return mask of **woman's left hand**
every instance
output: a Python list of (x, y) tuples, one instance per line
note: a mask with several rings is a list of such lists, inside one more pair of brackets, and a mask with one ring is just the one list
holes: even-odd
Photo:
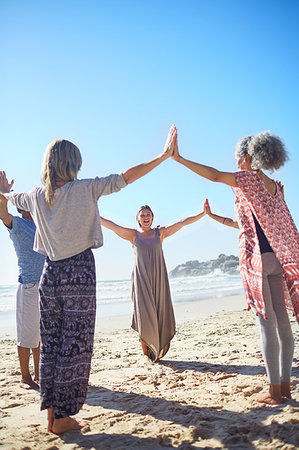
[(282, 181), (277, 181), (277, 184), (284, 198), (284, 185), (280, 182)]
[(10, 192), (11, 189), (13, 185), (14, 181), (13, 179), (10, 183), (9, 183), (7, 179), (5, 171), (0, 171), (0, 192), (2, 193), (6, 193)]

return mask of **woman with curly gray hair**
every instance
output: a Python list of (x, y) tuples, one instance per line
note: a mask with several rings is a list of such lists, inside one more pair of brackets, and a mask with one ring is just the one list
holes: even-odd
[(215, 182), (220, 182), (231, 186), (235, 194), (235, 211), (240, 232), (239, 241), (239, 257), (241, 274), (249, 309), (253, 308), (257, 315), (261, 333), (262, 350), (269, 382), (269, 390), (254, 397), (256, 401), (268, 404), (279, 404), (284, 401), (284, 397), (291, 398), (290, 385), (294, 345), (294, 340), (287, 311), (287, 308), (292, 309), (299, 322), (299, 238), (297, 229), (286, 204), (281, 185), (267, 176), (262, 169), (272, 172), (282, 166), (287, 159), (287, 153), (280, 138), (267, 132), (256, 135), (245, 137), (238, 142), (235, 154), (239, 171), (233, 173), (220, 171), (185, 159), (179, 154), (176, 137), (174, 159), (201, 176)]

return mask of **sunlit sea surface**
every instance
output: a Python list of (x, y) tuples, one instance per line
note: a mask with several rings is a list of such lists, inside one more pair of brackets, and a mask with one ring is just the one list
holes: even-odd
[[(170, 284), (173, 302), (175, 304), (179, 304), (184, 302), (197, 301), (211, 298), (219, 298), (241, 293), (243, 292), (241, 279), (239, 274), (233, 275), (225, 274), (219, 270), (217, 270), (211, 274), (194, 277), (170, 278)], [(131, 290), (131, 280), (110, 280), (108, 281), (97, 281), (97, 315), (103, 317), (107, 317), (130, 314), (132, 313)], [(0, 285), (0, 327), (12, 327), (15, 323), (15, 301), (17, 285)]]

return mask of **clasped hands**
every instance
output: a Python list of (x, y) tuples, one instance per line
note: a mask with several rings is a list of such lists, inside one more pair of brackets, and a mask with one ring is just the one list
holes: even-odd
[(176, 125), (172, 125), (169, 131), (168, 136), (166, 140), (166, 142), (164, 146), (164, 150), (162, 154), (162, 156), (171, 157), (176, 160), (179, 158), (178, 146), (177, 141), (177, 130), (175, 126)]

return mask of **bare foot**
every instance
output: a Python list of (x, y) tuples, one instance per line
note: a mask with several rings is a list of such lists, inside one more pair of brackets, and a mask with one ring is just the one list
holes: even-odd
[(290, 382), (281, 382), (281, 393), (282, 397), (287, 397), (285, 398), (290, 399), (292, 398), (291, 395)]
[(284, 401), (282, 397), (273, 397), (268, 390), (267, 392), (263, 392), (253, 397), (253, 400), (259, 402), (259, 403), (263, 403), (271, 405), (278, 405), (284, 403)]
[(26, 389), (30, 389), (39, 390), (39, 386), (36, 382), (32, 380), (31, 376), (24, 378), (21, 379), (20, 384), (22, 388)]
[(53, 408), (48, 408), (47, 411), (48, 414), (47, 415), (48, 424), (47, 431), (50, 432), (52, 431), (53, 424), (54, 420), (53, 415)]
[(81, 424), (75, 419), (70, 417), (66, 417), (64, 418), (58, 419), (54, 419), (51, 431), (56, 434), (61, 434), (68, 431), (75, 430), (80, 430), (86, 424)]

